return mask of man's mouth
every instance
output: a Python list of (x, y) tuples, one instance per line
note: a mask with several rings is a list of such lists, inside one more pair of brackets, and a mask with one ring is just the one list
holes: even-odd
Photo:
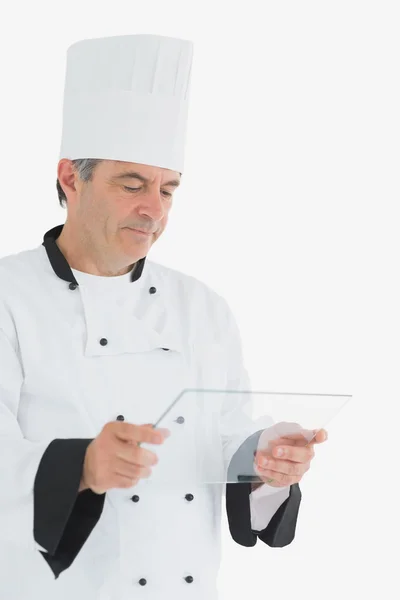
[(154, 233), (145, 231), (138, 229), (136, 229), (128, 227), (130, 230), (141, 235), (148, 236), (150, 236)]

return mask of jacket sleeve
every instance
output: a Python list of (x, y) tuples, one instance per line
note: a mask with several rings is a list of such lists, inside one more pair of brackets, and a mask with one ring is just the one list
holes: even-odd
[(57, 579), (61, 572), (70, 567), (99, 520), (103, 510), (105, 498), (105, 494), (97, 495), (89, 489), (78, 493), (85, 455), (87, 447), (92, 439), (54, 439), (44, 452), (35, 477), (33, 493), (34, 501), (34, 541), (48, 551), (41, 553)]
[(18, 422), (20, 392), (23, 381), (23, 371), (17, 352), (17, 341), (2, 327), (4, 319), (0, 319), (0, 538), (23, 549), (39, 551), (48, 563), (56, 578), (72, 563), (99, 519), (103, 508), (105, 495), (98, 495), (88, 490), (78, 493), (85, 451), (92, 439), (49, 439), (34, 443), (24, 437)]
[[(294, 538), (301, 498), (301, 493), (298, 483), (290, 486), (289, 495), (272, 516), (268, 514), (268, 525), (260, 531), (253, 530), (251, 522), (252, 518), (250, 501), (251, 487), (251, 482), (233, 483), (241, 470), (241, 466), (253, 461), (254, 453), (257, 448), (258, 440), (262, 430), (248, 436), (235, 452), (230, 449), (228, 472), (228, 482), (226, 486), (225, 501), (230, 533), (234, 541), (243, 546), (254, 546), (259, 539), (271, 547), (281, 547), (290, 544)], [(225, 320), (224, 318), (226, 351), (229, 358), (227, 384), (227, 390), (252, 390), (251, 382), (243, 361), (242, 344), (239, 330), (233, 314), (227, 303), (223, 300), (225, 308)], [(249, 472), (245, 469), (244, 474)]]

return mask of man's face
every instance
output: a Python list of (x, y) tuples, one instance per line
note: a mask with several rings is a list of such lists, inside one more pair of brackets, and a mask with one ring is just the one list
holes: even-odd
[[(166, 226), (174, 192), (180, 180), (179, 172), (157, 167), (128, 162), (105, 160), (96, 165), (91, 182), (84, 183), (79, 180), (77, 174), (75, 179), (76, 196), (72, 204), (72, 221), (78, 221), (78, 226), (96, 243), (97, 247), (109, 253), (117, 263), (125, 264), (132, 263), (147, 255), (152, 244), (160, 237)], [(140, 229), (147, 233), (139, 233), (133, 229)]]

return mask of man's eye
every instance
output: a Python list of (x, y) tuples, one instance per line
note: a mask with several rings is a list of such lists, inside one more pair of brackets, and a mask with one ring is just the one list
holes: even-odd
[[(126, 191), (133, 192), (138, 191), (142, 188), (132, 188), (125, 186), (123, 186)], [(171, 193), (164, 191), (163, 193), (167, 195), (168, 197), (173, 195)]]

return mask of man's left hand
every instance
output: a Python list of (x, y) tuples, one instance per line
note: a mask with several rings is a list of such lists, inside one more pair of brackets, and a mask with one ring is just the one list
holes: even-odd
[[(261, 480), (259, 484), (252, 485), (253, 490), (265, 483), (274, 487), (285, 487), (300, 482), (305, 472), (309, 470), (311, 462), (315, 455), (314, 448), (315, 444), (323, 443), (327, 439), (328, 435), (326, 430), (322, 429), (317, 432), (312, 440), (308, 443), (303, 435), (297, 433), (281, 437), (274, 440), (271, 459), (271, 452), (257, 451), (255, 458), (255, 466), (257, 466), (257, 473)], [(264, 459), (268, 461), (266, 465), (263, 464)], [(267, 481), (273, 478), (273, 481)]]

